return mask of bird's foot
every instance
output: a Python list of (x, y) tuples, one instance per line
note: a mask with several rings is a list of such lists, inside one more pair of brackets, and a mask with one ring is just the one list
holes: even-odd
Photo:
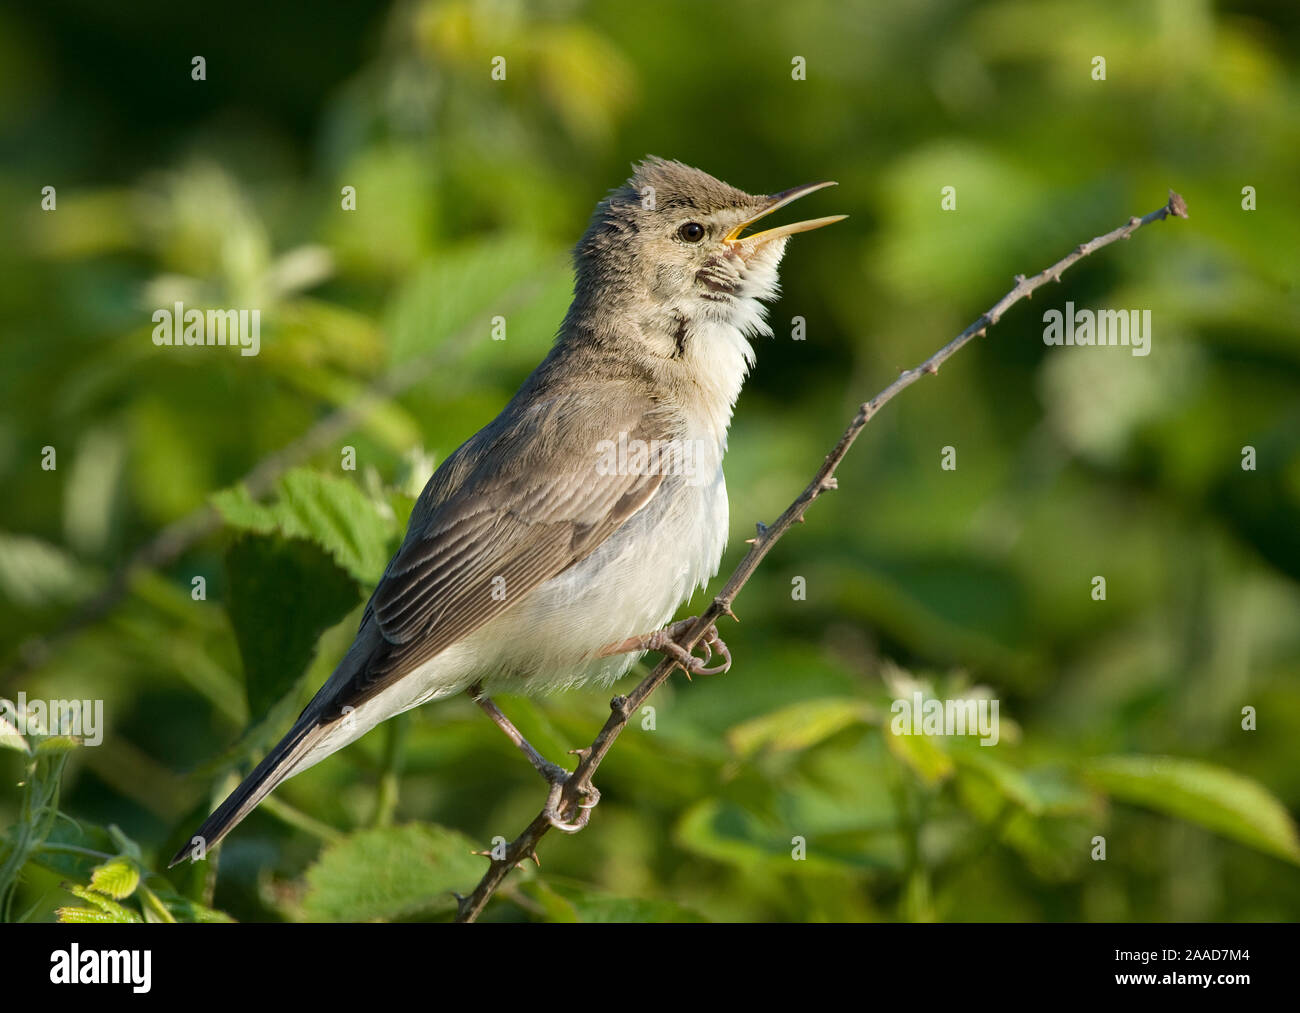
[[(700, 642), (708, 652), (704, 658), (698, 657), (678, 643), (678, 638), (689, 631), (697, 621), (699, 617), (692, 617), (673, 624), (660, 630), (610, 645), (600, 651), (600, 657), (637, 651), (652, 650), (669, 656), (682, 668), (689, 678), (693, 675), (709, 675), (725, 673), (731, 667), (732, 661), (729, 649), (711, 624)], [(715, 655), (722, 659), (722, 664), (708, 667)]]
[(566, 787), (573, 776), (568, 770), (546, 759), (534, 748), (490, 698), (483, 695), (481, 686), (477, 683), (468, 690), (471, 697), (518, 748), (550, 786), (545, 812), (547, 819), (554, 828), (567, 833), (575, 833), (584, 828), (590, 818), (590, 811), (599, 801), (601, 793), (591, 784), (577, 787), (576, 794), (582, 799), (576, 803), (576, 812), (571, 819), (566, 819), (563, 811), (574, 808), (573, 802), (566, 804), (563, 798)]
[[(555, 764), (549, 764), (550, 773), (543, 773), (551, 785), (544, 812), (551, 826), (564, 833), (575, 833), (583, 829), (589, 821), (591, 810), (600, 802), (600, 792), (593, 784), (576, 785), (576, 792), (582, 801), (566, 804), (564, 797), (565, 789), (575, 775)], [(565, 811), (577, 808), (572, 819), (567, 819)]]

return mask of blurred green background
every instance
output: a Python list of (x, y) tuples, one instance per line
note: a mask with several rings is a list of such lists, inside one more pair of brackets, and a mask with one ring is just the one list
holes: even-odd
[[(279, 789), (206, 866), (157, 875), (168, 854), (286, 727), (341, 654), (429, 470), (496, 413), (547, 348), (569, 299), (568, 254), (596, 202), (648, 152), (689, 162), (753, 193), (835, 178), (806, 216), (848, 212), (849, 222), (790, 243), (774, 325), (735, 416), (728, 460), (734, 566), (756, 521), (771, 521), (802, 488), (860, 403), (952, 337), (1026, 274), (1181, 191), (1192, 212), (1090, 257), (873, 420), (839, 473), (840, 486), (775, 548), (722, 628), (737, 663), (726, 677), (672, 681), (620, 740), (596, 777), (604, 798), (586, 832), (544, 840), (541, 869), (513, 875), (489, 919), (980, 920), (1291, 920), (1300, 916), (1300, 762), (1300, 304), (1296, 292), (1300, 162), (1300, 11), (1260, 2), (580, 3), (317, 3), (308, 11), (233, 0), (215, 8), (57, 0), (0, 11), (0, 599), (0, 697), (103, 699), (107, 731), (98, 747), (0, 736), (0, 884), (8, 918), (446, 919), (450, 888), (468, 892), (483, 864), (466, 853), (522, 831), (545, 796), (540, 780), (468, 700), (447, 701), (394, 721)], [(1001, 702), (1000, 744), (890, 735), (889, 702), (916, 687), (939, 697), (994, 696)], [(262, 354), (154, 347), (151, 312), (179, 300), (196, 307), (261, 307)], [(1042, 313), (1065, 303), (1152, 311), (1153, 350), (1044, 348)], [(592, 740), (610, 694), (591, 690), (501, 704), (550, 758)], [(495, 315), (507, 318), (507, 341), (489, 339)]]

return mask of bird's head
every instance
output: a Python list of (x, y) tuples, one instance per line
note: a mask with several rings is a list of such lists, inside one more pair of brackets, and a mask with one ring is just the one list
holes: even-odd
[(752, 224), (801, 197), (834, 183), (812, 183), (769, 195), (751, 195), (688, 165), (651, 157), (636, 166), (633, 176), (598, 205), (589, 227), (575, 251), (579, 293), (589, 293), (639, 313), (664, 314), (689, 323), (725, 323), (750, 333), (763, 327), (757, 301), (773, 299), (778, 289), (777, 268), (789, 236), (842, 220), (840, 215), (803, 221), (744, 235)]

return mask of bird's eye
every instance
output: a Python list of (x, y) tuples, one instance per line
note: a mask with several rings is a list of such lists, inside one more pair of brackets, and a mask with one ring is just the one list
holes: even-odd
[(690, 243), (698, 243), (704, 236), (706, 231), (703, 225), (697, 222), (688, 222), (679, 227), (678, 232), (678, 236), (684, 241)]

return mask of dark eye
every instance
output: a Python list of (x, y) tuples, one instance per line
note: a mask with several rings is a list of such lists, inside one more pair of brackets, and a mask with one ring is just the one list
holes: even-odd
[(699, 222), (688, 222), (679, 227), (678, 232), (679, 238), (688, 243), (697, 243), (704, 237), (706, 230)]

